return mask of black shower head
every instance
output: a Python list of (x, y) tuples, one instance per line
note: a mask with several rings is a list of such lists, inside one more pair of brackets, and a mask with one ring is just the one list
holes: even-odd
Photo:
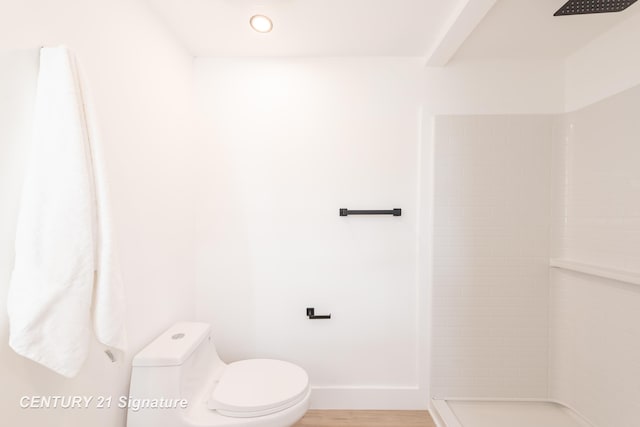
[(553, 16), (560, 16), (584, 14), (589, 14), (615, 12), (623, 11), (638, 0), (568, 0)]

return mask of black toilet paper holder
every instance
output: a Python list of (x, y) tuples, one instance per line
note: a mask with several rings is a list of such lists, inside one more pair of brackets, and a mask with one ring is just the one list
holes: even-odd
[(331, 314), (325, 315), (316, 315), (315, 312), (315, 308), (311, 307), (307, 307), (309, 308), (306, 308), (306, 314), (308, 318), (312, 320), (317, 319), (331, 319)]

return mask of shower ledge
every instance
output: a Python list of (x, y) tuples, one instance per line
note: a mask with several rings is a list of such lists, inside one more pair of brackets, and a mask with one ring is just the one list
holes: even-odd
[(612, 269), (595, 265), (560, 259), (550, 259), (550, 267), (579, 273), (597, 277), (640, 286), (640, 274), (622, 270)]
[(546, 399), (501, 399), (455, 398), (437, 399), (433, 398), (432, 402), (435, 410), (434, 419), (438, 427), (511, 427), (515, 426), (522, 427), (539, 427), (543, 425), (547, 427), (596, 427), (574, 409), (558, 401)]

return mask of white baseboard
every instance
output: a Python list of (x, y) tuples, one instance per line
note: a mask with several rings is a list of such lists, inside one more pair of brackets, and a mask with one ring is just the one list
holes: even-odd
[(417, 387), (361, 387), (349, 386), (327, 387), (312, 387), (311, 402), (311, 409), (339, 409), (362, 410), (428, 410), (429, 403), (426, 390)]

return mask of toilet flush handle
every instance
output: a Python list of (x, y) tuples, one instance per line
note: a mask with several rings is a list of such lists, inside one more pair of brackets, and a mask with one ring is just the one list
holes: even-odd
[(325, 315), (315, 315), (315, 310), (312, 306), (311, 308), (306, 308), (306, 314), (308, 318), (312, 320), (317, 319), (331, 319), (331, 314)]

